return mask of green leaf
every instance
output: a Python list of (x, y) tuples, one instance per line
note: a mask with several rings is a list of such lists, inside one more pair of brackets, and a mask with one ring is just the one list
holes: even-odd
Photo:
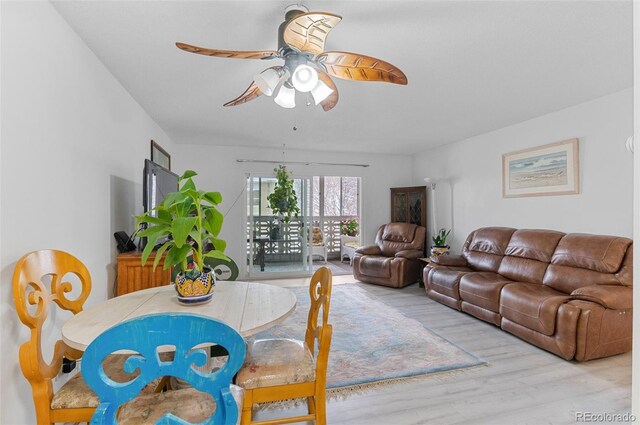
[(210, 242), (214, 245), (216, 251), (224, 252), (226, 248), (227, 244), (224, 240), (217, 238), (210, 238)]
[(169, 219), (165, 218), (164, 219), (159, 216), (158, 217), (154, 217), (149, 215), (144, 218), (144, 219), (140, 221), (143, 222), (150, 224), (159, 225), (169, 225), (170, 223), (170, 214), (168, 218)]
[(212, 250), (214, 251), (210, 251), (205, 254), (204, 255), (205, 259), (206, 257), (217, 258), (223, 260), (230, 261), (230, 258), (220, 251), (216, 250)]
[(173, 220), (171, 227), (171, 232), (173, 236), (174, 241), (177, 248), (182, 248), (186, 241), (188, 236), (196, 222), (196, 217), (178, 217)]
[(180, 178), (180, 180), (184, 180), (185, 179), (190, 178), (197, 175), (197, 174), (195, 171), (191, 170), (186, 170), (182, 175)]
[(224, 215), (216, 209), (212, 207), (205, 210), (205, 222), (203, 222), (203, 227), (210, 233), (214, 236), (216, 236), (220, 233), (224, 219)]
[(150, 239), (157, 240), (159, 237), (170, 234), (171, 228), (169, 225), (155, 225), (147, 228), (142, 231), (137, 235), (140, 237), (146, 237)]
[(214, 205), (219, 205), (222, 201), (222, 195), (218, 192), (207, 192), (203, 194), (203, 198), (210, 203)]
[(193, 200), (188, 197), (181, 203), (176, 205), (175, 209), (176, 213), (177, 216), (184, 217), (190, 216), (192, 212), (195, 212), (195, 205), (193, 201)]
[(147, 243), (142, 253), (141, 260), (142, 265), (145, 265), (149, 257), (152, 252), (156, 242), (157, 238), (154, 239), (148, 238)]
[(195, 184), (191, 178), (190, 178), (186, 180), (180, 189), (180, 192), (185, 193), (183, 192), (190, 191), (194, 191), (197, 189), (196, 188)]
[(188, 255), (191, 250), (191, 245), (186, 244), (181, 247), (173, 246), (169, 251), (168, 249), (167, 255), (165, 259), (165, 268), (171, 267), (176, 265), (182, 263), (184, 259), (186, 259)]
[[(156, 268), (160, 261), (163, 254), (169, 247), (173, 245), (173, 241), (170, 240), (166, 242), (156, 251), (155, 260), (154, 258), (153, 270), (155, 271)], [(163, 266), (163, 270), (164, 269), (168, 268)]]

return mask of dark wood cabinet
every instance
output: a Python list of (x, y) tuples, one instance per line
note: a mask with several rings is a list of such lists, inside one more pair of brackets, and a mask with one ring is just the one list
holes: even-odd
[(426, 186), (409, 187), (391, 188), (391, 222), (402, 222), (411, 223), (426, 227), (426, 212), (427, 208), (426, 199)]

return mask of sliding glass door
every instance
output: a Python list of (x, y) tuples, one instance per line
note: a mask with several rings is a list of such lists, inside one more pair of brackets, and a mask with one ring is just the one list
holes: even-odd
[(272, 277), (292, 275), (310, 274), (312, 261), (309, 254), (308, 231), (310, 227), (309, 214), (310, 207), (309, 198), (311, 191), (311, 178), (294, 177), (294, 189), (297, 196), (300, 213), (298, 217), (292, 217), (288, 222), (273, 212), (269, 206), (268, 195), (273, 192), (277, 179), (273, 176), (250, 174), (247, 178), (247, 231), (246, 235), (247, 245), (247, 273), (249, 277), (268, 275)]

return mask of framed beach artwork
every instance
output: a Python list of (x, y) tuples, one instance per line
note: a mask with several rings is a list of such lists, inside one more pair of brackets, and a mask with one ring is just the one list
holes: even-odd
[(539, 196), (573, 194), (579, 193), (579, 149), (578, 138), (505, 154), (502, 158), (503, 178), (503, 197)]

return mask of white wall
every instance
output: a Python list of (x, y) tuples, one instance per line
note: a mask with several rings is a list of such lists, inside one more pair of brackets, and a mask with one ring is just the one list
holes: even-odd
[[(224, 199), (219, 210), (226, 215), (221, 236), (228, 244), (226, 252), (239, 266), (242, 273), (246, 252), (246, 234), (244, 230), (246, 225), (246, 202), (246, 173), (262, 173), (273, 176), (274, 164), (252, 163), (237, 163), (237, 159), (271, 160), (282, 161), (282, 151), (273, 149), (239, 148), (189, 145), (181, 145), (172, 156), (172, 168), (180, 174), (186, 169), (192, 169), (200, 174), (195, 178), (198, 186), (205, 190), (220, 191)], [(288, 170), (299, 176), (325, 175), (362, 177), (362, 213), (363, 221), (361, 230), (364, 243), (372, 243), (377, 229), (380, 225), (389, 221), (390, 215), (390, 187), (408, 186), (412, 178), (411, 157), (399, 155), (343, 154), (298, 151), (287, 149), (285, 156), (286, 161), (302, 161), (369, 164), (367, 168), (360, 167), (292, 164), (287, 166)]]
[[(616, 235), (632, 237), (633, 157), (625, 148), (625, 141), (633, 130), (633, 90), (628, 89), (521, 123), (455, 143), (429, 150), (417, 156), (414, 163), (414, 182), (422, 182), (425, 176), (447, 178), (436, 186), (436, 210), (437, 227), (453, 228), (452, 250), (459, 251), (467, 235), (474, 229), (485, 226), (508, 226), (516, 228), (543, 228), (569, 232), (579, 232)], [(581, 193), (574, 195), (509, 198), (502, 198), (502, 154), (577, 137), (579, 139)]]
[[(63, 20), (48, 2), (1, 2), (1, 105), (1, 212), (0, 291), (1, 327), (0, 424), (34, 424), (35, 420), (30, 388), (18, 366), (18, 344), (28, 339), (27, 328), (18, 321), (13, 302), (11, 280), (15, 261), (29, 251), (48, 248), (65, 250), (77, 256), (86, 264), (93, 278), (93, 288), (87, 306), (106, 299), (112, 290), (116, 254), (113, 231), (133, 229), (132, 213), (141, 211), (141, 189), (143, 158), (149, 156), (151, 138), (171, 152), (175, 150), (173, 144)], [(58, 338), (64, 315), (56, 314), (45, 327), (49, 343)]]
[[(634, 143), (635, 145), (634, 154), (634, 240), (640, 240), (640, 3), (634, 0), (633, 7), (634, 55)], [(633, 352), (632, 363), (633, 367), (632, 376), (632, 412), (637, 418), (640, 417), (640, 314), (634, 314), (633, 333)], [(640, 306), (640, 274), (636, 272), (634, 275), (634, 297), (633, 302), (635, 306)], [(640, 250), (636, 249), (634, 252), (634, 270), (640, 270)]]

